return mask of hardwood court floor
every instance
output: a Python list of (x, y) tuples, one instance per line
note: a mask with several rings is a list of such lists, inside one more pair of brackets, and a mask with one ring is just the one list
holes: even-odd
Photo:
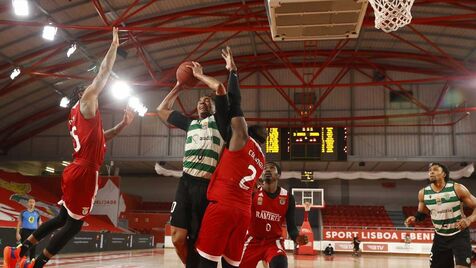
[[(68, 254), (60, 255), (52, 260), (46, 267), (63, 267), (70, 268), (74, 267), (89, 268), (122, 268), (183, 267), (180, 262), (173, 249), (155, 249), (151, 250), (143, 250), (95, 253), (75, 254)], [(314, 267), (337, 268), (349, 267), (358, 268), (395, 268), (418, 267), (429, 267), (428, 258), (427, 256), (368, 254), (364, 254), (360, 257), (353, 257), (348, 253), (341, 253), (337, 254), (331, 259), (327, 259), (322, 256), (295, 256), (292, 253), (288, 254), (289, 260), (289, 267), (309, 268)], [(476, 268), (476, 265), (471, 266)]]

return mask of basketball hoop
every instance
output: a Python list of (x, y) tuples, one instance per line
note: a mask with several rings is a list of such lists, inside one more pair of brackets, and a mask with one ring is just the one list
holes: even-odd
[(374, 10), (375, 20), (375, 28), (380, 29), (387, 33), (395, 31), (400, 28), (410, 23), (412, 19), (411, 10), (413, 4), (415, 0), (369, 0), (371, 5)]

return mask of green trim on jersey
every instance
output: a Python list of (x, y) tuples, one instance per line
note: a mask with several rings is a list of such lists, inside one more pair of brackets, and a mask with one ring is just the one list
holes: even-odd
[(435, 229), (435, 232), (444, 236), (451, 236), (461, 231), (456, 227), (456, 223), (465, 215), (462, 215), (462, 208), (461, 201), (456, 194), (453, 181), (448, 181), (445, 186), (440, 192), (436, 192), (431, 188), (431, 184), (424, 188), (424, 202), (426, 206), (430, 211), (431, 219)]
[(184, 168), (194, 169), (207, 172), (209, 173), (213, 173), (216, 168), (216, 167), (211, 166), (206, 164), (190, 162), (184, 162), (183, 164)]
[(214, 116), (213, 115), (206, 118), (193, 120), (192, 121), (187, 131), (187, 135), (185, 145), (185, 151), (183, 159), (183, 171), (188, 174), (197, 177), (206, 178), (210, 178), (217, 165), (224, 145), (224, 141), (220, 133)]
[(212, 150), (203, 150), (197, 149), (199, 150), (190, 150), (186, 151), (184, 155), (187, 157), (188, 156), (202, 156), (209, 157), (213, 158), (218, 161), (219, 157), (219, 154), (216, 152)]
[[(439, 202), (443, 203), (458, 202), (459, 200), (460, 199), (456, 196), (453, 196), (448, 199), (443, 199)], [(433, 205), (437, 204), (438, 201), (435, 199), (433, 200), (427, 200), (426, 199), (425, 204), (429, 205)], [(434, 193), (433, 195), (435, 195)]]

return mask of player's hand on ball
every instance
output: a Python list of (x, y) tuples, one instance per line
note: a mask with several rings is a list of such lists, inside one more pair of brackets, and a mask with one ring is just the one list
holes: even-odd
[(199, 76), (203, 75), (203, 69), (201, 65), (197, 62), (192, 61), (193, 66), (186, 66), (192, 69), (193, 73), (193, 75), (197, 78), (199, 78)]
[(461, 220), (457, 222), (456, 227), (461, 230), (463, 230), (470, 226), (471, 225), (470, 221), (466, 218), (465, 218), (461, 219)]
[(413, 216), (411, 216), (407, 218), (404, 223), (406, 227), (413, 226), (415, 224), (416, 220), (417, 219)]
[(307, 236), (305, 235), (298, 235), (296, 239), (296, 243), (300, 245), (304, 245), (308, 243), (309, 241)]
[(236, 65), (235, 65), (231, 49), (228, 45), (226, 48), (227, 49), (222, 49), (222, 54), (221, 54), (226, 63), (226, 66), (225, 66), (228, 71), (236, 71), (237, 69)]

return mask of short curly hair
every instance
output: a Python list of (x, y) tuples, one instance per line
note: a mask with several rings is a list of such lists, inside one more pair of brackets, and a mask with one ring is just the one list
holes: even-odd
[(441, 167), (443, 171), (445, 174), (445, 181), (448, 181), (450, 178), (450, 172), (448, 168), (443, 164), (437, 162), (433, 162), (429, 164), (429, 167), (436, 166), (437, 166)]
[(266, 164), (270, 164), (274, 165), (277, 170), (278, 174), (281, 175), (281, 168), (276, 162), (268, 161), (270, 162), (266, 162)]

